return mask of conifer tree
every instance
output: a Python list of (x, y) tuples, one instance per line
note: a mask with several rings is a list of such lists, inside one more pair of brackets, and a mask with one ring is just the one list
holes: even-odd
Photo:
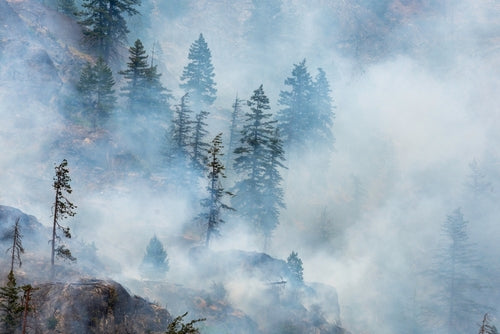
[(311, 127), (311, 119), (313, 107), (313, 84), (311, 76), (308, 71), (305, 58), (301, 63), (295, 64), (292, 72), (292, 76), (285, 79), (285, 85), (290, 87), (290, 91), (281, 91), (280, 94), (279, 104), (284, 107), (278, 113), (279, 126), (282, 131), (283, 139), (286, 147), (301, 148), (304, 144), (307, 137), (311, 135), (310, 131)]
[(21, 218), (17, 218), (14, 226), (11, 233), (9, 233), (9, 236), (12, 241), (12, 246), (7, 250), (9, 251), (10, 249), (11, 253), (11, 262), (10, 271), (13, 271), (15, 262), (17, 261), (20, 267), (22, 265), (21, 256), (24, 252), (24, 248), (22, 244), (22, 239), (23, 237), (20, 231), (19, 223), (20, 219)]
[(83, 42), (87, 45), (95, 50), (96, 54), (103, 57), (107, 63), (111, 58), (117, 55), (118, 48), (126, 43), (127, 39), (128, 28), (124, 16), (125, 15), (131, 16), (139, 13), (136, 7), (140, 4), (141, 0), (83, 0), (82, 6), (84, 10), (81, 14), (82, 18), (79, 22), (83, 29)]
[(303, 284), (303, 263), (299, 256), (297, 252), (293, 251), (292, 251), (290, 255), (288, 256), (287, 261), (287, 265), (291, 273), (292, 277), (290, 277), (291, 281), (296, 284)]
[(435, 295), (436, 309), (443, 311), (434, 314), (439, 317), (442, 332), (452, 334), (468, 333), (472, 330), (473, 314), (485, 311), (487, 307), (478, 303), (475, 299), (476, 291), (481, 285), (477, 275), (476, 271), (480, 266), (478, 259), (474, 257), (474, 251), (472, 246), (469, 242), (467, 228), (468, 223), (464, 218), (460, 209), (458, 208), (449, 215), (442, 226), (442, 230), (445, 238), (442, 243), (442, 247), (438, 255), (438, 262), (433, 274), (434, 283), (439, 289)]
[(243, 122), (242, 117), (242, 110), (241, 105), (243, 101), (236, 96), (235, 100), (232, 106), (232, 112), (230, 129), (228, 149), (227, 150), (226, 165), (229, 169), (232, 165), (233, 157), (233, 152), (240, 141), (240, 137), (242, 129), (240, 124)]
[[(157, 65), (151, 64), (147, 69), (145, 73), (145, 96), (143, 99), (143, 108), (152, 115), (157, 118), (165, 119), (170, 117), (170, 102), (169, 102), (172, 97), (170, 90), (164, 87), (160, 80), (162, 74), (158, 72)], [(168, 117), (161, 117), (165, 115)]]
[(168, 169), (167, 175), (170, 179), (170, 183), (177, 186), (183, 191), (190, 191), (192, 181), (190, 164), (191, 160), (190, 153), (193, 125), (191, 118), (192, 111), (189, 104), (189, 95), (185, 94), (181, 99), (180, 104), (176, 105), (172, 122), (171, 127), (167, 133), (165, 152), (166, 157), (165, 162)]
[(141, 41), (138, 38), (134, 43), (134, 45), (129, 48), (129, 61), (127, 64), (127, 69), (119, 72), (119, 74), (123, 75), (126, 81), (126, 85), (122, 89), (122, 95), (126, 97), (129, 107), (132, 112), (137, 112), (142, 106), (142, 99), (144, 98), (146, 89), (145, 84), (149, 66), (147, 61), (148, 57)]
[(195, 109), (204, 109), (204, 107), (212, 105), (212, 104), (216, 98), (216, 91), (214, 77), (214, 68), (211, 61), (211, 52), (202, 34), (200, 34), (198, 39), (191, 45), (188, 56), (189, 62), (184, 68), (183, 72), (180, 79), (182, 82), (179, 86), (189, 93)]
[(313, 92), (312, 99), (313, 109), (313, 114), (310, 116), (312, 120), (311, 129), (312, 134), (311, 142), (322, 145), (329, 149), (333, 148), (333, 144), (335, 140), (332, 129), (335, 116), (334, 109), (330, 95), (331, 91), (330, 86), (326, 74), (322, 68), (318, 68), (318, 72), (313, 83)]
[(11, 252), (11, 263), (6, 285), (0, 288), (0, 318), (2, 321), (5, 334), (6, 333), (13, 333), (18, 326), (21, 318), (21, 314), (24, 308), (19, 293), (26, 287), (18, 287), (17, 284), (14, 273), (14, 265), (16, 261), (20, 266), (22, 265), (21, 254), (25, 252), (22, 243), (22, 236), (19, 224), (21, 217), (17, 218), (12, 230), (8, 233), (7, 233), (3, 239), (7, 239), (12, 242), (12, 246), (7, 250)]
[(262, 231), (264, 238), (264, 251), (268, 250), (273, 231), (274, 231), (279, 224), (280, 209), (285, 208), (285, 204), (283, 199), (282, 178), (279, 169), (285, 169), (284, 160), (285, 162), (283, 145), (278, 128), (277, 127), (269, 141), (269, 151), (267, 155), (267, 165), (264, 176), (266, 181), (266, 185), (263, 190), (263, 209), (261, 213), (262, 215)]
[(195, 169), (201, 172), (204, 168), (207, 160), (206, 153), (210, 145), (204, 141), (207, 135), (208, 135), (208, 131), (206, 130), (207, 124), (205, 120), (209, 114), (208, 112), (202, 110), (195, 116), (195, 120), (193, 123), (192, 153), (192, 159), (193, 165)]
[(167, 254), (160, 240), (154, 235), (150, 240), (148, 245), (143, 259), (141, 265), (141, 271), (147, 276), (153, 278), (162, 278), (169, 269), (169, 262)]
[(115, 90), (113, 88), (115, 84), (111, 70), (105, 62), (103, 58), (99, 57), (94, 67), (89, 62), (82, 70), (77, 88), (84, 115), (88, 118), (93, 128), (95, 129), (103, 125), (105, 121), (109, 118), (116, 104)]
[(75, 209), (77, 208), (67, 197), (67, 195), (73, 193), (70, 185), (71, 179), (69, 175), (68, 163), (65, 158), (59, 165), (55, 167), (55, 175), (53, 179), (53, 187), (55, 191), (55, 197), (53, 209), (53, 220), (51, 246), (51, 261), (52, 275), (54, 275), (55, 256), (72, 261), (76, 261), (76, 258), (72, 256), (71, 252), (64, 244), (60, 243), (61, 239), (57, 232), (58, 230), (62, 231), (63, 236), (67, 238), (71, 238), (70, 228), (61, 225), (61, 221), (76, 214)]
[(7, 282), (5, 286), (0, 287), (0, 318), (2, 322), (3, 326), (4, 333), (14, 333), (17, 327), (19, 326), (23, 309), (24, 310), (19, 293), (23, 290), (17, 284), (13, 271), (11, 270), (7, 277)]
[(200, 203), (208, 210), (202, 216), (207, 222), (207, 229), (205, 245), (208, 247), (210, 242), (211, 236), (219, 233), (218, 229), (220, 224), (224, 223), (224, 221), (221, 217), (221, 210), (235, 210), (222, 202), (225, 196), (232, 196), (233, 194), (225, 190), (222, 184), (222, 179), (226, 177), (224, 173), (225, 168), (220, 159), (223, 156), (222, 133), (219, 133), (212, 141), (210, 148), (208, 150), (208, 154), (209, 160), (207, 166), (209, 170), (208, 177), (209, 182), (207, 189), (209, 196)]
[(137, 39), (134, 44), (129, 49), (129, 61), (125, 70), (118, 72), (123, 75), (126, 81), (126, 85), (122, 89), (122, 96), (126, 97), (129, 111), (136, 115), (147, 114), (148, 116), (159, 117), (163, 114), (168, 113), (170, 109), (168, 100), (171, 98), (170, 92), (162, 84), (160, 80), (161, 75), (158, 71), (157, 66), (152, 63), (148, 65), (148, 57), (141, 40)]
[[(265, 201), (270, 199), (265, 196), (270, 196), (269, 169), (279, 167), (276, 163), (281, 159), (277, 157), (271, 158), (272, 154), (278, 154), (277, 151), (273, 153), (272, 140), (275, 130), (275, 123), (270, 112), (269, 100), (265, 94), (262, 84), (247, 102), (251, 111), (247, 112), (241, 135), (240, 146), (234, 150), (235, 157), (234, 168), (239, 175), (240, 180), (234, 185), (235, 193), (232, 203), (236, 210), (251, 223), (256, 233), (261, 234), (266, 242), (272, 230), (272, 226), (267, 219), (269, 215), (262, 215), (263, 212), (269, 213), (270, 206)], [(269, 164), (274, 161), (274, 167)]]
[(192, 128), (193, 130), (193, 122), (190, 115), (194, 112), (190, 109), (189, 100), (189, 95), (186, 93), (181, 99), (180, 104), (176, 105), (175, 108), (174, 118), (172, 122), (173, 127), (172, 131), (172, 145), (175, 152), (180, 152), (187, 157), (189, 150)]
[(304, 59), (301, 63), (295, 64), (292, 72), (292, 76), (285, 79), (285, 85), (291, 88), (287, 91), (281, 91), (279, 102), (283, 108), (279, 111), (278, 116), (279, 126), (282, 130), (282, 134), (285, 146), (288, 149), (292, 148), (297, 149), (313, 146), (329, 150), (333, 147), (334, 139), (332, 128), (335, 115), (333, 111), (330, 86), (325, 73), (320, 67), (318, 73), (314, 81), (309, 73)]

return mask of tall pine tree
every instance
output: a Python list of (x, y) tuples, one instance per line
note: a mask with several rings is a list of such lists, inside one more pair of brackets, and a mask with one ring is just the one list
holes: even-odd
[(146, 91), (146, 79), (149, 66), (148, 63), (148, 57), (141, 41), (138, 38), (134, 43), (134, 45), (129, 48), (129, 62), (127, 62), (127, 69), (121, 71), (118, 73), (124, 76), (126, 83), (124, 87), (122, 87), (122, 96), (126, 97), (128, 105), (128, 109), (133, 113), (138, 113), (142, 111), (143, 101)]
[(208, 130), (206, 130), (207, 124), (205, 121), (209, 113), (202, 110), (195, 116), (195, 120), (193, 123), (192, 148), (192, 160), (193, 166), (197, 171), (202, 172), (205, 167), (207, 158), (206, 153), (210, 146), (209, 144), (205, 142), (205, 139), (208, 134)]
[(218, 229), (220, 224), (224, 223), (224, 221), (221, 217), (221, 210), (235, 210), (223, 202), (223, 198), (226, 196), (232, 196), (232, 193), (225, 191), (221, 181), (226, 177), (224, 173), (225, 168), (220, 159), (223, 155), (222, 136), (222, 132), (213, 139), (210, 147), (208, 150), (208, 162), (207, 166), (209, 171), (208, 176), (209, 183), (207, 189), (209, 196), (200, 203), (208, 210), (202, 215), (207, 225), (206, 240), (205, 244), (208, 248), (210, 242), (211, 236), (220, 233)]
[(261, 213), (262, 215), (262, 231), (264, 239), (264, 251), (267, 251), (269, 247), (273, 232), (279, 224), (280, 209), (285, 209), (285, 204), (283, 199), (284, 193), (282, 187), (282, 178), (280, 173), (280, 169), (285, 169), (284, 163), (285, 159), (283, 146), (278, 127), (276, 128), (269, 141), (269, 151), (267, 154), (267, 166), (264, 174), (266, 182), (266, 186), (263, 190), (263, 209)]
[(272, 140), (275, 133), (275, 123), (270, 112), (269, 100), (265, 94), (262, 84), (247, 102), (251, 112), (247, 112), (241, 135), (241, 145), (234, 150), (235, 157), (234, 168), (239, 175), (240, 180), (235, 185), (235, 196), (232, 203), (236, 210), (251, 223), (251, 228), (258, 234), (264, 237), (264, 243), (266, 243), (273, 229), (273, 224), (268, 221), (269, 205), (266, 201), (272, 192), (269, 188), (270, 175), (271, 161), (278, 162), (281, 158), (271, 159), (273, 153)]
[(140, 5), (141, 0), (83, 0), (82, 6), (84, 10), (81, 14), (82, 18), (79, 22), (83, 29), (83, 42), (88, 46), (95, 50), (96, 54), (103, 57), (106, 62), (118, 54), (118, 48), (126, 44), (127, 40), (128, 29), (124, 15), (132, 16), (139, 13), (136, 7)]
[(237, 95), (232, 106), (232, 112), (230, 129), (229, 138), (229, 142), (227, 150), (226, 163), (226, 167), (227, 165), (230, 170), (232, 166), (233, 156), (233, 152), (240, 141), (240, 135), (242, 130), (241, 123), (243, 122), (242, 105), (243, 100), (239, 99)]
[(283, 139), (286, 147), (302, 148), (306, 140), (310, 135), (310, 131), (312, 119), (311, 119), (313, 108), (313, 82), (306, 65), (305, 58), (301, 63), (295, 64), (292, 72), (292, 76), (285, 79), (285, 85), (290, 87), (290, 91), (281, 91), (280, 94), (279, 104), (284, 107), (278, 113), (279, 126), (282, 131)]
[(53, 208), (53, 220), (51, 244), (51, 263), (52, 277), (55, 273), (55, 256), (72, 261), (77, 260), (72, 255), (71, 251), (63, 244), (61, 242), (61, 238), (56, 231), (61, 230), (65, 238), (71, 238), (70, 228), (61, 225), (62, 220), (75, 215), (76, 206), (67, 198), (67, 195), (72, 193), (72, 189), (70, 185), (71, 179), (69, 175), (68, 163), (65, 158), (59, 165), (55, 167), (55, 175), (53, 179), (53, 187), (55, 191), (55, 198)]
[(80, 77), (77, 87), (81, 107), (84, 115), (89, 121), (93, 130), (104, 125), (105, 121), (109, 118), (115, 107), (116, 101), (115, 91), (113, 88), (115, 84), (111, 70), (105, 62), (103, 58), (99, 57), (94, 67), (89, 63), (83, 68)]
[(300, 149), (306, 147), (317, 147), (329, 150), (333, 147), (334, 139), (332, 128), (335, 115), (333, 111), (332, 100), (330, 96), (330, 86), (325, 73), (320, 67), (318, 73), (314, 81), (309, 73), (304, 59), (301, 63), (295, 64), (292, 72), (292, 76), (285, 79), (285, 85), (289, 86), (289, 90), (280, 92), (279, 104), (283, 107), (278, 114), (279, 126), (282, 130), (282, 135), (286, 149)]
[(438, 319), (433, 319), (441, 332), (451, 334), (469, 333), (475, 329), (475, 315), (486, 312), (486, 307), (477, 302), (477, 292), (481, 285), (477, 270), (481, 267), (478, 259), (474, 255), (474, 249), (468, 238), (467, 223), (459, 207), (449, 215), (442, 226), (444, 238), (437, 257), (438, 261), (432, 275), (433, 283), (438, 289), (434, 295), (434, 302), (433, 315)]
[(211, 60), (211, 52), (202, 34), (200, 34), (198, 39), (191, 45), (188, 56), (189, 62), (184, 68), (183, 72), (180, 79), (182, 82), (180, 85), (190, 96), (195, 109), (204, 109), (204, 107), (212, 105), (212, 104), (216, 98), (216, 91), (214, 77), (215, 77), (214, 70)]
[(326, 74), (322, 68), (318, 68), (318, 72), (313, 83), (313, 93), (312, 97), (313, 109), (311, 127), (312, 136), (311, 141), (316, 144), (321, 145), (327, 149), (332, 149), (335, 139), (332, 128), (335, 116), (334, 109), (330, 95), (331, 91), (330, 86)]

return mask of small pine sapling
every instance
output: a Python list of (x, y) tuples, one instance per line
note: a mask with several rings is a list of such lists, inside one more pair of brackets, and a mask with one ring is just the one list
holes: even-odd
[(292, 251), (290, 255), (288, 256), (287, 261), (287, 265), (291, 273), (291, 282), (298, 284), (303, 284), (304, 280), (303, 279), (303, 263), (299, 256), (297, 252), (293, 251)]

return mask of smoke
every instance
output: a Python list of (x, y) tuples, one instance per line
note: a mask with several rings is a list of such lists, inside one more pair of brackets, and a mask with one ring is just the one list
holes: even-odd
[[(327, 72), (336, 109), (333, 151), (319, 151), (314, 148), (287, 158), (288, 170), (283, 171), (286, 205), (268, 252), (283, 260), (294, 249), (303, 260), (305, 280), (326, 283), (338, 289), (341, 323), (352, 332), (396, 333), (425, 322), (418, 309), (429, 300), (426, 272), (431, 266), (442, 238), (441, 225), (452, 210), (461, 206), (469, 223), (470, 237), (487, 268), (481, 273), (489, 284), (495, 269), (492, 263), (498, 250), (496, 201), (499, 187), (499, 107), (498, 6), (494, 1), (459, 1), (441, 6), (431, 1), (391, 1), (383, 15), (377, 15), (368, 5), (317, 1), (307, 6), (296, 1), (283, 1), (280, 15), (274, 18), (275, 30), (251, 26), (252, 1), (226, 2), (192, 1), (182, 15), (165, 18), (159, 9), (153, 12), (151, 28), (143, 31), (150, 46), (156, 40), (161, 49), (157, 54), (165, 86), (173, 91), (175, 105), (182, 94), (178, 84), (190, 45), (202, 32), (211, 50), (218, 92), (209, 122), (211, 135), (229, 131), (229, 110), (236, 95), (245, 100), (262, 83), (275, 114), (279, 109), (278, 96), (294, 65), (305, 58), (311, 75), (320, 66)], [(199, 213), (206, 179), (195, 180), (191, 193), (177, 193), (167, 182), (162, 171), (140, 169), (149, 164), (139, 159), (136, 168), (126, 169), (117, 157), (145, 149), (150, 157), (162, 150), (158, 145), (126, 148), (135, 144), (120, 140), (135, 124), (113, 123), (104, 135), (95, 137), (77, 125), (67, 130), (65, 120), (57, 110), (61, 97), (55, 92), (66, 92), (78, 73), (69, 74), (69, 58), (82, 65), (85, 57), (73, 55), (79, 50), (77, 34), (63, 39), (29, 25), (24, 46), (10, 39), (11, 27), (1, 30), (0, 77), (0, 201), (34, 215), (45, 225), (50, 225), (53, 165), (68, 157), (74, 191), (71, 197), (78, 206), (78, 214), (68, 222), (77, 241), (94, 242), (99, 256), (117, 264), (108, 274), (120, 280), (140, 279), (139, 266), (150, 238), (156, 234), (165, 246), (171, 262), (167, 280), (208, 289), (210, 282), (203, 282), (201, 269), (191, 267), (187, 249), (204, 241), (193, 218)], [(261, 242), (237, 215), (228, 215), (219, 239), (213, 239), (213, 251), (240, 249), (251, 251), (262, 251)], [(231, 301), (253, 315), (263, 304), (253, 303), (266, 294), (259, 280), (225, 282)], [(473, 198), (466, 184), (473, 158), (479, 162), (493, 188), (483, 199)], [(64, 41), (69, 45), (44, 54), (43, 40)], [(68, 19), (54, 12), (53, 26), (66, 27)], [(7, 2), (17, 12), (30, 12), (22, 3)], [(492, 307), (498, 307), (493, 297), (485, 301)], [(497, 286), (493, 286), (491, 296), (498, 296)], [(46, 12), (39, 3), (34, 9)]]

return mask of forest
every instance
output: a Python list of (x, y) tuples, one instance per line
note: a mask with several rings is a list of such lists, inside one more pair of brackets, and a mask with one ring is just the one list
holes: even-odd
[(499, 6), (495, 1), (375, 0), (336, 1), (250, 0), (0, 0), (0, 185), (0, 246), (4, 249), (0, 285), (0, 319), (4, 333), (96, 332), (173, 333), (450, 333), (497, 333), (500, 286), (497, 262), (499, 228), (497, 222), (500, 179), (498, 139), (499, 116)]

